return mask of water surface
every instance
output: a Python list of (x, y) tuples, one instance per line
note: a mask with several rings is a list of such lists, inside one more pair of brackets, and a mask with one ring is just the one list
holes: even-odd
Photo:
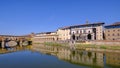
[(22, 47), (13, 48), (5, 50), (0, 50), (0, 68), (119, 68), (120, 66), (120, 53), (112, 52), (113, 53), (109, 52), (105, 52), (107, 53), (101, 52), (94, 52), (82, 50), (74, 50), (67, 48), (63, 47), (47, 46), (33, 47), (27, 46), (29, 47), (24, 47), (20, 48)]

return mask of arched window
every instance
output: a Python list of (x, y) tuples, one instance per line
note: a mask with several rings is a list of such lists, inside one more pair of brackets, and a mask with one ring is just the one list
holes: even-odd
[(87, 32), (90, 33), (90, 32), (91, 31)]

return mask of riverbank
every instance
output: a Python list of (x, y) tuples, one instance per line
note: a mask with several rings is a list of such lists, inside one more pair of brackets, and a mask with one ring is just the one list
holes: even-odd
[(111, 50), (120, 50), (120, 45), (98, 45), (94, 44), (80, 43), (71, 44), (67, 43), (63, 43), (51, 42), (47, 42), (43, 43), (39, 43), (43, 45), (54, 46), (61, 46), (71, 48), (72, 47), (78, 50), (81, 49), (90, 49), (90, 48), (94, 49), (98, 49)]
[(116, 45), (117, 46), (113, 45), (101, 45), (89, 44), (75, 44), (76, 49), (81, 49), (90, 48), (101, 49), (105, 49), (116, 50), (120, 50), (120, 46)]

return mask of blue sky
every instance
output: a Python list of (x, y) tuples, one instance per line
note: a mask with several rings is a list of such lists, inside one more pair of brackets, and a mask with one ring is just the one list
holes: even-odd
[(87, 19), (90, 23), (99, 22), (105, 22), (107, 26), (107, 24), (112, 24), (112, 23), (120, 21), (120, 0), (0, 0), (0, 34), (4, 34), (19, 35), (23, 35), (28, 34), (32, 32), (39, 33), (39, 32), (54, 31), (58, 28), (60, 27), (72, 25), (81, 24), (85, 24), (85, 23)]

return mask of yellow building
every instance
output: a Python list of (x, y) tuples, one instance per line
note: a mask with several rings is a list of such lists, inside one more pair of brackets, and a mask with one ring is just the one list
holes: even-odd
[(33, 39), (33, 43), (37, 43), (50, 42), (58, 40), (58, 34), (57, 36), (56, 32), (44, 32), (42, 33), (38, 33), (34, 35)]
[(106, 40), (120, 40), (120, 22), (116, 22), (118, 23), (115, 23), (111, 25), (105, 26), (105, 36)]
[(61, 28), (57, 30), (58, 39), (61, 40), (69, 40), (71, 36), (70, 34), (70, 30), (69, 27), (63, 27), (65, 28)]

